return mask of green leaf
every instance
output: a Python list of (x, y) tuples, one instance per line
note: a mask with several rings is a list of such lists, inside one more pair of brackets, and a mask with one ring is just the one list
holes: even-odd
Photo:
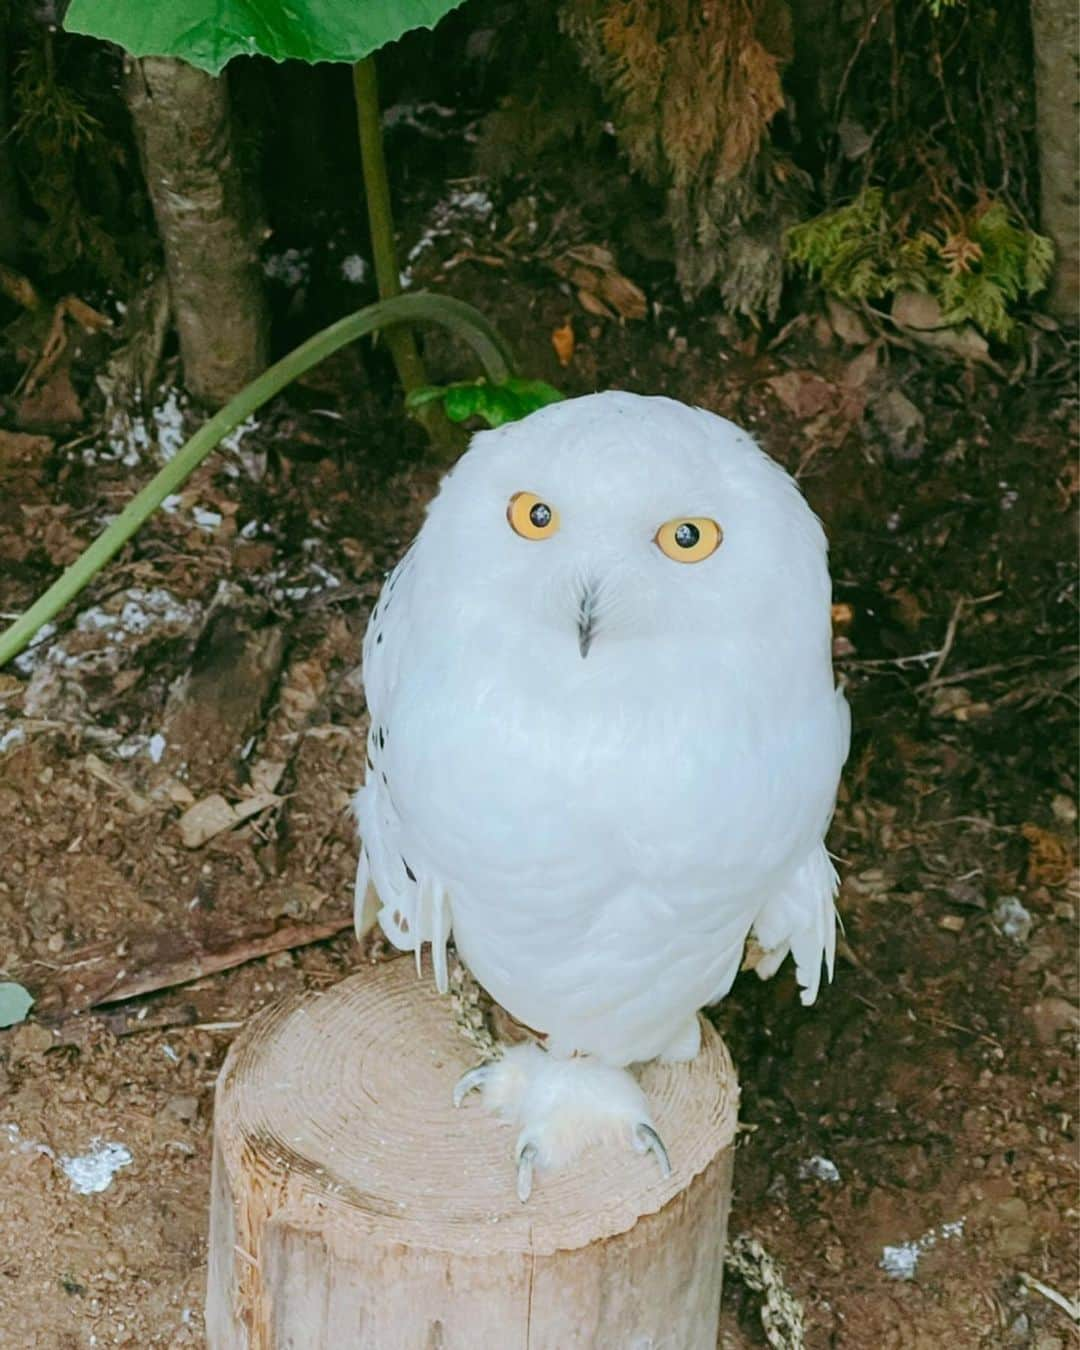
[(236, 55), (262, 55), (277, 60), (356, 62), (414, 28), (432, 28), (462, 0), (156, 0), (72, 0), (63, 24), (66, 30), (114, 42), (135, 56), (176, 56), (215, 75)]
[(11, 1027), (23, 1021), (35, 1000), (23, 986), (12, 982), (0, 982), (0, 1028)]
[(522, 418), (542, 407), (565, 398), (562, 393), (544, 381), (512, 378), (499, 384), (491, 384), (486, 381), (460, 382), (444, 386), (431, 386), (413, 391), (406, 399), (406, 406), (411, 411), (441, 399), (447, 419), (458, 424), (474, 416), (482, 419), (494, 428)]

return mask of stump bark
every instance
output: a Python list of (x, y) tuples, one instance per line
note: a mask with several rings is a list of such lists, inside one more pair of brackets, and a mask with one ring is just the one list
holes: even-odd
[(398, 961), (365, 970), (324, 993), (294, 999), (264, 1013), (237, 1038), (221, 1071), (216, 1100), (207, 1326), (209, 1350), (566, 1350), (596, 1346), (621, 1350), (715, 1350), (739, 1093), (730, 1058), (715, 1029), (703, 1024), (702, 1052), (692, 1064), (648, 1064), (641, 1077), (674, 1167), (672, 1177), (662, 1181), (653, 1159), (622, 1150), (589, 1152), (563, 1174), (539, 1173), (532, 1198), (523, 1206), (516, 1197), (512, 1156), (515, 1129), (489, 1116), (475, 1100), (454, 1111), (451, 1087), (477, 1056), (455, 1023), (454, 1003), (417, 978), (410, 962)]

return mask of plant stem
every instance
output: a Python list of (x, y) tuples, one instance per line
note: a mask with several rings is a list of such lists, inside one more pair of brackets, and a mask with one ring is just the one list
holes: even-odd
[(436, 322), (457, 334), (470, 345), (492, 383), (504, 383), (513, 373), (512, 361), (498, 334), (481, 313), (459, 299), (418, 293), (367, 306), (320, 331), (261, 374), (194, 433), (171, 461), (164, 466), (110, 525), (24, 614), (0, 634), (0, 668), (25, 648), (39, 629), (72, 600), (123, 546), (169, 494), (176, 490), (229, 432), (300, 375), (349, 342), (378, 330), (412, 322)]
[[(362, 167), (377, 289), (380, 300), (387, 300), (401, 293), (386, 164), (382, 138), (376, 69), (373, 55), (354, 63), (353, 79)], [(425, 370), (412, 333), (403, 328), (387, 334), (387, 342), (400, 380), (406, 393), (427, 384)]]

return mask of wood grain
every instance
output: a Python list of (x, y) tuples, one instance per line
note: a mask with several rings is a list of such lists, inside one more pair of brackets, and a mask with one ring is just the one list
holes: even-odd
[(713, 1350), (716, 1340), (738, 1091), (729, 1055), (715, 1030), (703, 1025), (703, 1050), (693, 1065), (647, 1065), (640, 1076), (673, 1161), (673, 1176), (661, 1181), (653, 1160), (626, 1150), (589, 1153), (563, 1174), (540, 1174), (528, 1205), (516, 1199), (512, 1154), (515, 1130), (486, 1114), (475, 1100), (455, 1112), (450, 1091), (475, 1054), (453, 1022), (453, 1005), (402, 961), (364, 970), (328, 991), (281, 1004), (254, 1021), (235, 1042), (220, 1075), (217, 1093), (207, 1326), (210, 1350), (348, 1350), (488, 1350), (563, 1350), (567, 1347)]

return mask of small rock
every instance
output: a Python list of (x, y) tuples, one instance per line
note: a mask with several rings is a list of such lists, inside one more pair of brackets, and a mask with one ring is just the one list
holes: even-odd
[(1018, 1257), (1026, 1254), (1030, 1251), (1035, 1239), (1035, 1230), (1029, 1220), (1029, 1212), (1026, 1204), (1020, 1197), (1011, 1197), (999, 1203), (993, 1211), (994, 1218), (1000, 1226), (995, 1236), (995, 1247), (1001, 1256)]
[(38, 1023), (30, 1024), (23, 1023), (13, 1034), (11, 1044), (16, 1057), (45, 1052), (51, 1048), (53, 1044), (52, 1032)]
[(1011, 1340), (1021, 1344), (1025, 1344), (1030, 1330), (1030, 1321), (1026, 1314), (1021, 1312), (1009, 1326), (1008, 1333)]
[(985, 910), (987, 906), (986, 897), (980, 888), (968, 879), (958, 879), (948, 883), (945, 891), (953, 903), (964, 907)]
[(199, 1106), (199, 1098), (194, 1095), (175, 1095), (168, 1099), (164, 1108), (164, 1113), (186, 1123), (190, 1123), (197, 1118)]
[(1076, 805), (1072, 798), (1060, 792), (1052, 798), (1051, 809), (1056, 819), (1065, 824), (1072, 824), (1076, 822), (1078, 814)]
[(816, 1155), (798, 1164), (798, 1177), (803, 1180), (810, 1179), (817, 1180), (832, 1184), (840, 1184), (841, 1176), (837, 1167), (831, 1160), (820, 1155)]
[(989, 363), (989, 346), (985, 338), (969, 323), (951, 327), (945, 323), (941, 306), (933, 296), (916, 291), (901, 291), (894, 297), (891, 313), (896, 323), (912, 337), (927, 346), (946, 351), (962, 360)]
[(863, 346), (870, 342), (872, 336), (862, 319), (855, 310), (832, 297), (827, 297), (826, 304), (829, 319), (832, 329), (842, 342), (851, 345)]
[(993, 920), (1003, 935), (1021, 944), (1025, 944), (1030, 936), (1034, 921), (1032, 915), (1016, 896), (1006, 896), (999, 899), (993, 911)]
[(926, 441), (925, 419), (921, 411), (898, 389), (890, 389), (875, 397), (868, 405), (868, 414), (884, 438), (886, 456), (896, 462), (909, 463), (920, 459), (925, 449)]
[(1025, 1010), (1037, 1041), (1043, 1045), (1053, 1044), (1059, 1034), (1064, 1031), (1080, 1031), (1080, 1010), (1066, 999), (1058, 997), (1050, 997), (1036, 1001)]

